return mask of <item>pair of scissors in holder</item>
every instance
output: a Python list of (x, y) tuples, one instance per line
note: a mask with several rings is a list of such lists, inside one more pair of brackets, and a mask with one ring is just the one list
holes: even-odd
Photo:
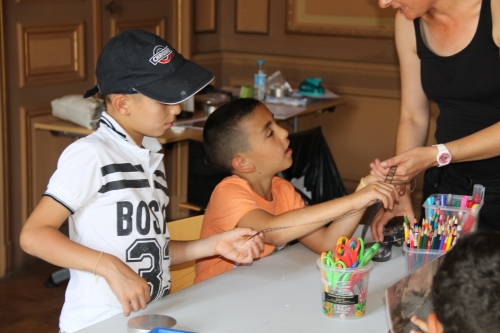
[[(344, 262), (340, 260), (336, 260), (333, 258), (332, 260), (332, 255), (333, 255), (331, 251), (327, 251), (329, 252), (323, 252), (321, 255), (321, 263), (329, 267), (346, 268), (346, 266)], [(339, 279), (341, 274), (338, 273), (333, 271), (327, 270), (323, 278), (327, 280), (329, 285), (333, 287)]]
[[(348, 268), (353, 268), (357, 266), (359, 262), (357, 257), (361, 249), (362, 251), (361, 244), (363, 241), (355, 238), (351, 238), (346, 244), (337, 244), (334, 251), (335, 255), (335, 259), (343, 261)], [(341, 242), (340, 238), (338, 242)], [(363, 245), (363, 251), (364, 249), (364, 243)], [(346, 236), (342, 236), (341, 239), (344, 237)]]
[[(360, 254), (361, 260), (360, 258), (358, 268), (361, 268), (366, 266), (372, 259), (376, 254), (380, 247), (380, 243), (375, 243), (368, 249), (366, 251), (362, 256), (360, 252)], [(363, 273), (359, 273), (355, 274), (354, 273), (351, 279), (351, 287), (353, 288), (369, 273), (367, 272)]]
[(359, 263), (358, 267), (363, 267), (367, 265), (372, 259), (376, 254), (380, 247), (380, 243), (375, 243), (368, 249), (367, 249), (365, 253), (360, 252), (359, 255)]

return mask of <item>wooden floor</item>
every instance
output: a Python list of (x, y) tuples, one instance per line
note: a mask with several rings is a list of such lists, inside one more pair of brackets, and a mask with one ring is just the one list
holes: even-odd
[(29, 266), (0, 279), (0, 332), (5, 333), (58, 333), (58, 328), (59, 316), (64, 300), (64, 295), (67, 282), (63, 282), (59, 287), (51, 288), (45, 288), (44, 283), (50, 274), (58, 270), (57, 267), (37, 259), (34, 263)]

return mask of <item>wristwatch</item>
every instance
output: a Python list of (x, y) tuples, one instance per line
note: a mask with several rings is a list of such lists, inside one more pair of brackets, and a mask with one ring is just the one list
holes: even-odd
[(452, 157), (451, 154), (444, 144), (439, 144), (435, 145), (432, 146), (436, 146), (438, 148), (437, 161), (439, 165), (437, 166), (441, 167), (447, 165), (451, 162)]

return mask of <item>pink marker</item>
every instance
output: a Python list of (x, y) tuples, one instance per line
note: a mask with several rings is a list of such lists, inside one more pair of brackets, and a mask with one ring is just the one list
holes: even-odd
[(468, 199), (468, 197), (469, 196), (466, 195), (462, 196), (462, 197), (460, 205), (460, 208), (466, 208)]

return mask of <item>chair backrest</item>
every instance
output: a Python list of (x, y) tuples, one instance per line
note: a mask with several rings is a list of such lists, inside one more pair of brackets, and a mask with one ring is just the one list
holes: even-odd
[[(202, 223), (204, 215), (200, 215), (196, 216), (169, 222), (166, 223), (169, 231), (171, 240), (190, 240), (199, 239), (200, 236)], [(186, 263), (172, 266), (170, 270), (172, 284), (170, 292), (174, 292), (185, 288), (193, 284), (195, 276), (195, 261), (191, 261)]]

